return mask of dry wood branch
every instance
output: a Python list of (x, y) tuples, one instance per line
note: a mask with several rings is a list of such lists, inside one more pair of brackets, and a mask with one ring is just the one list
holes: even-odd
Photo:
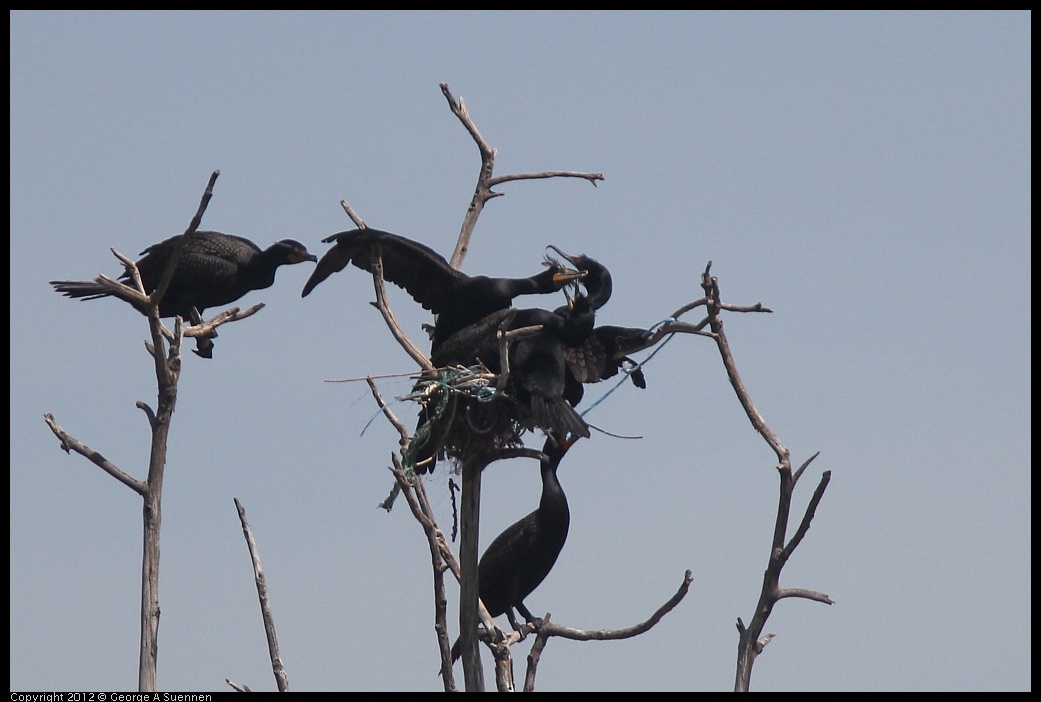
[(488, 182), (488, 187), (493, 187), (500, 184), (512, 181), (537, 179), (558, 178), (577, 178), (587, 180), (596, 188), (596, 182), (604, 180), (603, 173), (592, 173), (572, 171), (544, 171), (536, 173), (525, 173), (504, 175), (491, 178)]
[[(783, 566), (787, 561), (796, 547), (800, 544), (808, 530), (820, 501), (831, 477), (831, 471), (825, 471), (807, 507), (802, 520), (794, 535), (777, 557), (779, 566)], [(792, 478), (792, 489), (796, 481)]]
[(687, 570), (677, 591), (646, 620), (637, 624), (620, 629), (584, 630), (553, 624), (536, 627), (538, 634), (538, 638), (548, 638), (552, 636), (558, 636), (572, 640), (580, 641), (593, 640), (616, 640), (630, 638), (642, 634), (654, 627), (663, 617), (677, 606), (686, 596), (693, 578), (691, 571)]
[(250, 317), (265, 307), (265, 303), (258, 303), (245, 310), (241, 310), (237, 307), (232, 307), (199, 324), (189, 326), (182, 331), (182, 336), (191, 338), (207, 336), (218, 327), (228, 323), (235, 322)]
[(422, 369), (429, 371), (434, 370), (434, 366), (426, 356), (415, 345), (402, 330), (395, 318), (386, 299), (382, 262), (382, 258), (377, 258), (374, 268), (373, 275), (374, 286), (377, 299), (375, 304), (383, 316), (393, 336), (405, 350)]
[(706, 293), (707, 303), (711, 330), (716, 336), (717, 345), (729, 379), (745, 412), (756, 431), (764, 438), (774, 451), (780, 464), (790, 466), (790, 457), (787, 449), (768, 425), (752, 401), (739, 374), (723, 328), (723, 323), (719, 313), (722, 308), (719, 302), (720, 297), (717, 277), (709, 275), (711, 261), (702, 276), (702, 286)]
[(246, 517), (245, 510), (238, 499), (234, 497), (234, 503), (236, 507), (252, 562), (272, 667), (279, 692), (289, 692), (289, 685), (279, 652), (277, 637), (269, 600), (268, 592), (261, 562), (255, 539)]
[(465, 257), (476, 222), (486, 201), (499, 195), (491, 191), (488, 182), (492, 176), (496, 151), (485, 140), (470, 117), (461, 97), (457, 102), (446, 83), (441, 83), (440, 87), (449, 104), (451, 110), (471, 135), (478, 147), (481, 160), (481, 165), (475, 190), (463, 221), (455, 249), (449, 261), (451, 267), (459, 269)]
[(603, 174), (571, 171), (546, 171), (534, 173), (513, 174), (493, 177), (496, 149), (492, 148), (480, 133), (469, 113), (462, 98), (456, 99), (451, 92), (447, 83), (440, 83), (440, 87), (453, 114), (459, 119), (478, 147), (481, 160), (481, 165), (475, 190), (463, 221), (455, 249), (449, 262), (452, 267), (458, 269), (466, 255), (477, 220), (486, 202), (491, 199), (503, 195), (491, 189), (496, 185), (512, 181), (563, 177), (584, 179), (596, 186), (596, 181), (605, 179)]
[(367, 228), (367, 225), (351, 206), (347, 200), (341, 200), (340, 204), (357, 228), (362, 229)]
[(188, 227), (171, 253), (160, 282), (153, 291), (150, 297), (150, 303), (157, 308), (166, 292), (178, 265), (184, 248), (189, 237), (194, 235), (201, 223), (202, 217), (213, 194), (213, 188), (216, 180), (220, 173), (219, 169), (215, 169), (211, 175), (207, 186), (201, 199), (200, 204)]
[(157, 402), (155, 412), (144, 402), (136, 403), (147, 415), (151, 432), (151, 446), (147, 479), (143, 482), (131, 478), (94, 451), (72, 438), (59, 427), (50, 414), (45, 414), (45, 419), (67, 452), (73, 450), (89, 459), (118, 480), (136, 491), (142, 497), (143, 545), (141, 580), (138, 688), (140, 692), (155, 692), (160, 610), (158, 605), (159, 547), (161, 523), (161, 499), (170, 423), (176, 405), (177, 385), (181, 368), (180, 341), (183, 330), (181, 320), (177, 318), (168, 351), (164, 352), (164, 334), (171, 334), (162, 324), (159, 313), (159, 304), (173, 275), (186, 237), (194, 234), (211, 197), (213, 187), (219, 172), (214, 170), (196, 213), (169, 262), (159, 285), (150, 296), (145, 296), (141, 278), (135, 263), (113, 249), (113, 254), (126, 266), (132, 286), (101, 276), (96, 280), (115, 296), (128, 302), (147, 315), (152, 343), (146, 343), (152, 357), (157, 381)]
[(445, 691), (451, 692), (456, 690), (451, 658), (451, 641), (448, 634), (447, 619), (447, 598), (443, 575), (445, 568), (443, 557), (444, 539), (437, 525), (431, 508), (422, 489), (422, 481), (416, 476), (407, 475), (398, 455), (394, 452), (391, 456), (393, 464), (391, 470), (406, 499), (415, 518), (422, 528), (427, 539), (431, 560), (435, 607), (435, 630), (441, 656), (441, 664), (440, 673)]
[(230, 679), (226, 678), (225, 681), (228, 685), (238, 692), (253, 692), (248, 686), (240, 684), (235, 682)]
[[(761, 635), (776, 602), (785, 597), (799, 597), (829, 604), (833, 603), (827, 595), (811, 590), (796, 588), (780, 589), (779, 584), (780, 574), (789, 557), (804, 537), (830, 479), (830, 471), (826, 471), (811, 500), (800, 525), (792, 539), (785, 544), (794, 486), (812, 458), (802, 465), (793, 477), (790, 453), (766, 422), (755, 406), (740, 376), (723, 327), (720, 310), (732, 308), (720, 301), (718, 278), (710, 275), (711, 261), (702, 273), (702, 286), (706, 294), (705, 301), (708, 311), (708, 320), (730, 382), (752, 425), (774, 451), (778, 461), (776, 467), (779, 478), (779, 496), (771, 549), (771, 556), (763, 578), (763, 584), (753, 618), (747, 628), (739, 617), (737, 621), (739, 636), (735, 691), (749, 690), (751, 671), (756, 657), (774, 634)], [(736, 311), (764, 311), (758, 304), (751, 309), (740, 309)]]
[(375, 400), (387, 419), (399, 433), (399, 444), (402, 451), (406, 450), (410, 441), (409, 435), (405, 426), (390, 409), (379, 390), (373, 378), (369, 376), (366, 381)]
[(803, 588), (782, 588), (777, 591), (776, 596), (778, 600), (789, 597), (807, 599), (831, 605), (835, 603), (827, 594)]
[(594, 640), (616, 640), (630, 638), (644, 633), (652, 628), (682, 601), (688, 592), (692, 579), (692, 573), (688, 568), (677, 591), (645, 621), (632, 626), (620, 629), (591, 631), (561, 626), (550, 621), (551, 615), (547, 613), (541, 622), (535, 624), (534, 629), (537, 633), (536, 640), (528, 656), (524, 691), (533, 691), (537, 668), (541, 655), (551, 636), (560, 636), (568, 639), (581, 641)]
[[(106, 292), (127, 302), (147, 315), (147, 308), (151, 304), (147, 295), (143, 291), (143, 286), (136, 265), (132, 260), (126, 270), (131, 272), (133, 286), (111, 278), (103, 274), (97, 276), (94, 281), (105, 288)], [(113, 248), (111, 252), (125, 264), (130, 260)]]
[(52, 414), (45, 412), (44, 417), (46, 422), (60, 442), (60, 448), (66, 452), (75, 451), (101, 468), (110, 475), (129, 487), (139, 494), (144, 495), (148, 489), (147, 484), (137, 480), (125, 473), (106, 459), (103, 455), (78, 441), (58, 425)]
[[(443, 574), (446, 569), (450, 569), (458, 580), (461, 572), (460, 565), (437, 524), (433, 509), (427, 498), (422, 480), (416, 476), (407, 474), (397, 452), (392, 457), (392, 473), (414, 516), (421, 526), (427, 539), (431, 555), (432, 569), (434, 577), (435, 627), (442, 659), (441, 673), (446, 691), (455, 691), (451, 654), (451, 642), (448, 636), (447, 617), (447, 597), (444, 584)], [(368, 383), (376, 402), (390, 422), (399, 430), (402, 452), (407, 448), (409, 438), (404, 426), (387, 405), (373, 380), (369, 379)], [(484, 604), (479, 602), (478, 613), (480, 618), (490, 630), (496, 627)]]

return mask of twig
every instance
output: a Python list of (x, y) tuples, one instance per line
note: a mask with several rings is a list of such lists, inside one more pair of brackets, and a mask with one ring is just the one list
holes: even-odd
[(357, 228), (362, 229), (367, 228), (367, 225), (351, 206), (347, 200), (341, 200), (340, 204)]
[(420, 366), (423, 370), (434, 371), (434, 366), (430, 361), (415, 345), (402, 330), (396, 320), (387, 302), (386, 298), (383, 273), (382, 258), (377, 256), (372, 274), (377, 299), (376, 304), (391, 332), (394, 337), (405, 350)]
[(150, 295), (151, 304), (158, 307), (165, 294), (179, 263), (184, 248), (189, 237), (194, 235), (201, 223), (202, 217), (213, 194), (214, 184), (220, 173), (219, 169), (215, 169), (212, 173), (197, 210), (185, 232), (172, 250), (162, 277), (159, 283)]
[(587, 180), (595, 187), (597, 181), (601, 181), (605, 179), (602, 173), (593, 173), (570, 171), (542, 171), (544, 172), (532, 173), (512, 174), (490, 178), (488, 182), (488, 187), (493, 187), (502, 183), (513, 181), (522, 180), (554, 178), (562, 177), (567, 178), (578, 178)]
[(551, 636), (560, 636), (568, 639), (581, 641), (594, 640), (616, 640), (630, 638), (644, 633), (654, 627), (662, 618), (682, 601), (688, 592), (692, 579), (692, 572), (687, 569), (680, 586), (674, 595), (660, 607), (645, 621), (632, 626), (620, 629), (592, 631), (575, 629), (558, 625), (550, 621), (550, 614), (546, 614), (541, 623), (534, 626), (537, 633), (536, 640), (528, 656), (524, 691), (533, 691), (537, 668), (541, 655)]
[[(784, 597), (799, 597), (829, 604), (833, 601), (825, 594), (799, 588), (780, 589), (779, 584), (780, 574), (789, 557), (802, 540), (808, 530), (816, 509), (830, 479), (830, 471), (826, 471), (812, 498), (799, 527), (790, 541), (785, 544), (792, 494), (797, 480), (812, 459), (803, 464), (793, 478), (789, 452), (756, 408), (738, 372), (724, 329), (720, 311), (727, 308), (720, 300), (718, 279), (710, 275), (711, 265), (710, 261), (702, 274), (702, 286), (704, 290), (709, 323), (730, 382), (750, 422), (773, 450), (778, 460), (776, 468), (779, 476), (779, 497), (769, 562), (764, 574), (762, 588), (753, 618), (747, 628), (739, 617), (737, 621), (739, 636), (735, 691), (748, 691), (754, 660), (773, 635), (762, 636), (762, 632), (776, 602)], [(753, 309), (740, 311), (765, 311), (757, 305)]]
[(279, 692), (288, 692), (290, 688), (279, 652), (277, 637), (269, 600), (267, 587), (259, 554), (253, 534), (246, 517), (245, 510), (238, 499), (234, 497), (234, 503), (236, 507), (247, 544), (253, 566), (255, 577), (272, 667)]
[(129, 487), (142, 496), (148, 492), (148, 485), (131, 477), (106, 459), (103, 455), (78, 441), (58, 425), (52, 414), (45, 412), (44, 417), (46, 422), (60, 442), (60, 448), (67, 453), (74, 451), (85, 457), (110, 475)]
[(496, 149), (492, 148), (481, 134), (468, 112), (463, 98), (455, 99), (447, 83), (440, 83), (440, 88), (448, 103), (450, 110), (460, 121), (476, 143), (481, 159), (481, 165), (474, 193), (466, 212), (455, 249), (449, 262), (452, 267), (459, 269), (466, 254), (476, 223), (486, 202), (503, 194), (492, 190), (493, 186), (512, 181), (563, 177), (584, 179), (596, 186), (596, 181), (605, 179), (602, 173), (585, 173), (573, 171), (547, 171), (536, 173), (513, 174), (493, 177)]

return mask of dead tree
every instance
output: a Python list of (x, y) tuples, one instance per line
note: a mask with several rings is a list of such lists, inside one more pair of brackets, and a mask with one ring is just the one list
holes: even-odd
[(197, 230), (210, 199), (219, 171), (213, 171), (197, 211), (167, 265), (161, 282), (150, 295), (146, 293), (135, 263), (115, 250), (113, 254), (124, 264), (131, 281), (129, 286), (102, 275), (95, 279), (113, 294), (146, 312), (151, 339), (146, 347), (154, 362), (157, 385), (157, 402), (155, 410), (141, 400), (135, 404), (148, 418), (152, 438), (147, 478), (141, 482), (111, 463), (101, 454), (73, 437), (61, 427), (50, 412), (43, 416), (65, 452), (75, 451), (140, 495), (143, 501), (143, 540), (138, 691), (153, 692), (156, 688), (157, 641), (160, 612), (158, 600), (160, 537), (163, 480), (168, 438), (177, 396), (177, 388), (181, 367), (181, 342), (183, 337), (207, 337), (218, 326), (250, 316), (264, 306), (259, 304), (243, 312), (232, 308), (201, 324), (185, 328), (180, 317), (175, 318), (173, 331), (166, 328), (159, 317), (159, 306), (179, 262), (184, 244)]
[[(650, 628), (685, 596), (692, 578), (688, 570), (678, 592), (646, 622), (623, 630), (589, 632), (550, 626), (548, 614), (542, 627), (530, 624), (508, 635), (497, 628), (478, 597), (477, 574), (481, 471), (490, 463), (510, 458), (539, 456), (539, 452), (524, 448), (501, 448), (493, 442), (478, 445), (465, 456), (455, 455), (462, 477), (460, 523), (460, 556), (456, 558), (437, 522), (427, 500), (422, 480), (407, 468), (403, 457), (407, 455), (411, 436), (383, 399), (373, 378), (368, 378), (372, 393), (388, 419), (399, 430), (400, 448), (391, 457), (396, 488), (383, 506), (388, 508), (397, 494), (404, 494), (415, 517), (422, 526), (430, 548), (434, 577), (435, 627), (442, 656), (441, 674), (446, 691), (455, 689), (450, 653), (451, 644), (447, 624), (447, 602), (443, 577), (444, 570), (451, 570), (460, 584), (459, 615), (465, 690), (484, 690), (483, 672), (477, 646), (479, 636), (489, 641), (496, 658), (496, 683), (499, 690), (515, 689), (509, 646), (536, 630), (545, 629), (540, 650), (550, 635), (570, 635), (592, 639), (623, 638), (636, 635)], [(602, 174), (570, 171), (552, 171), (494, 176), (495, 149), (489, 146), (471, 119), (463, 101), (455, 99), (446, 84), (440, 84), (450, 108), (476, 142), (482, 160), (478, 180), (450, 264), (458, 269), (466, 253), (477, 221), (486, 201), (502, 195), (494, 187), (511, 181), (563, 177), (582, 178), (594, 184), (603, 178)], [(376, 303), (394, 337), (422, 370), (433, 370), (431, 362), (399, 327), (386, 300), (381, 266), (377, 263), (373, 272)], [(658, 343), (669, 333), (705, 333), (674, 320), (653, 335), (653, 343)], [(466, 381), (503, 386), (509, 371), (505, 366), (498, 375), (489, 374)], [(366, 223), (344, 200), (342, 205), (356, 226), (363, 229)], [(530, 663), (525, 685), (533, 689), (537, 659)], [(524, 330), (501, 335), (502, 359), (507, 362), (509, 355), (506, 350), (510, 335)], [(479, 635), (478, 622), (484, 625), (484, 633)]]

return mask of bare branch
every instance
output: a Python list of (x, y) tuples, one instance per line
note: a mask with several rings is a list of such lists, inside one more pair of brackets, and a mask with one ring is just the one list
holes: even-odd
[(253, 566), (255, 577), (272, 667), (279, 692), (288, 692), (290, 688), (280, 656), (276, 632), (270, 605), (266, 583), (260, 558), (252, 531), (246, 518), (245, 510), (238, 499), (234, 497), (234, 503), (236, 507), (247, 544)]
[(201, 199), (200, 204), (188, 227), (172, 251), (169, 258), (161, 280), (150, 296), (151, 304), (158, 307), (166, 292), (178, 265), (184, 248), (189, 237), (195, 234), (200, 224), (204, 213), (213, 194), (213, 188), (216, 180), (220, 173), (219, 169), (215, 169), (211, 175), (207, 186)]
[(702, 283), (708, 302), (710, 325), (712, 331), (716, 336), (717, 345), (732, 386), (752, 425), (764, 438), (774, 451), (782, 465), (790, 465), (788, 450), (783, 445), (756, 408), (739, 374), (723, 328), (723, 324), (719, 312), (722, 308), (718, 302), (720, 298), (717, 278), (708, 275), (710, 261), (702, 278)]
[(782, 566), (786, 562), (792, 553), (802, 540), (806, 534), (809, 528), (817, 507), (830, 481), (831, 475), (831, 471), (825, 471), (807, 507), (802, 520), (794, 535), (778, 557), (778, 560)]
[(153, 410), (148, 404), (142, 401), (139, 401), (134, 404), (139, 409), (140, 409), (145, 413), (152, 431), (155, 431), (157, 427), (157, 419)]
[(647, 620), (631, 626), (619, 629), (591, 630), (581, 630), (554, 624), (547, 627), (537, 627), (539, 638), (554, 636), (558, 636), (572, 640), (582, 641), (589, 640), (615, 640), (631, 638), (652, 629), (663, 617), (677, 606), (685, 598), (692, 580), (692, 571), (687, 570), (680, 586), (674, 595), (653, 613)]
[(470, 116), (462, 98), (456, 99), (451, 92), (447, 83), (440, 83), (440, 87), (453, 114), (459, 119), (478, 147), (481, 160), (481, 165), (475, 190), (463, 221), (455, 249), (449, 262), (452, 267), (458, 269), (466, 255), (477, 220), (486, 202), (503, 194), (491, 190), (494, 186), (511, 181), (565, 177), (585, 179), (595, 186), (597, 181), (605, 179), (603, 174), (571, 171), (550, 171), (516, 174), (493, 177), (494, 164), (497, 151), (489, 145), (478, 129)]
[[(133, 479), (96, 452), (65, 433), (49, 413), (44, 417), (66, 452), (74, 450), (87, 458), (140, 495), (143, 501), (143, 552), (141, 570), (140, 624), (138, 692), (151, 692), (156, 690), (159, 612), (158, 597), (161, 513), (161, 499), (170, 423), (176, 404), (178, 379), (181, 368), (180, 341), (184, 330), (182, 320), (176, 317), (173, 334), (163, 326), (160, 318), (159, 305), (173, 275), (187, 237), (195, 233), (212, 194), (213, 187), (219, 172), (214, 170), (196, 213), (168, 262), (159, 286), (146, 297), (140, 274), (134, 262), (113, 249), (113, 254), (125, 265), (132, 287), (99, 275), (98, 281), (109, 293), (126, 301), (145, 314), (148, 320), (151, 342), (146, 344), (153, 361), (157, 383), (157, 403), (155, 412), (143, 401), (136, 404), (147, 416), (151, 432), (151, 444), (147, 479), (143, 482)], [(164, 336), (172, 337), (168, 349), (165, 353)]]
[(533, 628), (537, 633), (536, 640), (528, 654), (524, 690), (533, 692), (537, 668), (541, 655), (551, 636), (559, 636), (573, 640), (615, 640), (629, 638), (639, 635), (649, 630), (681, 602), (688, 592), (692, 579), (692, 573), (688, 568), (676, 593), (647, 620), (633, 626), (621, 629), (593, 631), (580, 630), (558, 625), (550, 621), (551, 616), (548, 612), (541, 622), (536, 623)]
[(245, 310), (241, 310), (237, 307), (232, 307), (199, 324), (191, 325), (183, 330), (182, 336), (191, 338), (208, 336), (214, 329), (225, 324), (235, 322), (250, 317), (265, 307), (265, 303), (258, 303)]
[(74, 438), (58, 425), (52, 414), (45, 412), (44, 417), (46, 422), (60, 442), (60, 448), (66, 452), (75, 451), (101, 468), (110, 475), (143, 496), (148, 490), (147, 484), (137, 480), (122, 471), (98, 452), (83, 444)]
[(456, 691), (451, 656), (451, 644), (447, 627), (447, 598), (444, 582), (444, 563), (442, 555), (447, 548), (443, 536), (437, 526), (431, 506), (427, 500), (422, 485), (422, 481), (415, 476), (409, 477), (406, 473), (397, 453), (391, 455), (393, 465), (391, 469), (405, 497), (414, 516), (421, 526), (427, 539), (432, 565), (435, 608), (435, 629), (442, 661), (440, 671), (445, 691)]
[(402, 330), (396, 320), (387, 302), (386, 297), (383, 273), (382, 259), (377, 257), (372, 275), (377, 299), (376, 304), (391, 332), (394, 337), (410, 356), (425, 370), (433, 372), (434, 366), (430, 361), (415, 345)]
[(798, 482), (798, 481), (809, 464), (819, 456), (820, 452), (818, 451), (811, 456), (797, 469), (793, 475), (793, 484)]
[(407, 430), (403, 423), (392, 412), (379, 391), (374, 379), (371, 376), (366, 378), (367, 383), (374, 398), (388, 420), (399, 432), (399, 444), (402, 451), (406, 450), (410, 441), (410, 438)]
[(234, 689), (239, 692), (253, 692), (249, 687), (245, 685), (241, 685), (231, 680), (226, 678), (225, 682)]
[[(723, 326), (719, 311), (736, 307), (721, 303), (717, 277), (710, 276), (711, 260), (702, 275), (709, 325), (716, 339), (717, 346), (732, 386), (752, 425), (774, 451), (778, 460), (779, 496), (769, 563), (764, 574), (762, 587), (754, 615), (748, 628), (739, 617), (737, 623), (739, 635), (735, 691), (748, 691), (752, 667), (755, 659), (773, 635), (760, 636), (776, 602), (785, 597), (800, 597), (831, 604), (831, 599), (822, 593), (803, 589), (780, 589), (779, 584), (780, 574), (789, 557), (805, 536), (830, 477), (830, 472), (826, 472), (808, 507), (801, 524), (788, 544), (784, 544), (791, 508), (791, 498), (797, 479), (813, 459), (807, 460), (793, 477), (789, 452), (769, 426), (756, 408), (739, 375)], [(736, 311), (768, 311), (758, 304), (750, 308), (736, 308)]]
[(513, 181), (535, 179), (557, 178), (561, 177), (570, 178), (578, 178), (587, 180), (595, 187), (597, 181), (605, 180), (603, 174), (599, 173), (591, 173), (572, 171), (543, 171), (545, 172), (532, 173), (513, 174), (491, 178), (488, 182), (488, 187), (493, 187), (502, 183)]
[(466, 254), (476, 222), (486, 202), (499, 194), (492, 192), (488, 182), (493, 174), (496, 151), (485, 140), (470, 117), (461, 97), (457, 102), (446, 83), (441, 83), (440, 87), (449, 104), (451, 110), (471, 135), (478, 147), (481, 160), (481, 166), (475, 190), (463, 221), (455, 249), (449, 261), (451, 267), (459, 269)]
[(801, 588), (785, 588), (777, 590), (776, 597), (777, 600), (790, 597), (808, 599), (830, 605), (835, 603), (827, 594)]
[(347, 200), (341, 200), (340, 204), (357, 228), (362, 229), (368, 228), (367, 226), (360, 216), (356, 213)]

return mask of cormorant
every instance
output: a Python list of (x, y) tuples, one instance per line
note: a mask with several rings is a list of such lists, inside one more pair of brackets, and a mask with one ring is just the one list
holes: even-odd
[[(521, 630), (514, 616), (514, 608), (528, 623), (536, 620), (524, 603), (524, 599), (543, 582), (555, 563), (565, 543), (569, 531), (570, 515), (566, 496), (557, 478), (557, 469), (564, 455), (577, 438), (572, 436), (565, 438), (549, 436), (543, 448), (544, 457), (540, 462), (543, 488), (539, 508), (507, 528), (490, 543), (478, 564), (478, 595), (493, 618), (505, 613), (514, 629)], [(461, 642), (457, 639), (452, 648), (452, 661), (457, 660), (461, 653)]]
[[(615, 376), (624, 364), (638, 365), (626, 355), (647, 348), (647, 341), (653, 334), (653, 330), (609, 325), (601, 325), (596, 327), (577, 344), (568, 345), (565, 351), (568, 367), (568, 388), (564, 396), (575, 406), (580, 402), (585, 392), (581, 384), (598, 382)], [(551, 245), (552, 249), (578, 270), (585, 273), (582, 283), (586, 290), (590, 305), (596, 310), (604, 306), (613, 293), (613, 283), (611, 274), (603, 264), (585, 255), (570, 255)], [(634, 385), (645, 389), (646, 383), (642, 371), (638, 368), (629, 374)]]
[(540, 310), (529, 318), (520, 311), (512, 326), (518, 328), (535, 324), (543, 324), (541, 332), (518, 339), (510, 351), (510, 376), (517, 391), (518, 400), (530, 408), (533, 423), (545, 431), (562, 435), (566, 432), (586, 438), (590, 436), (588, 426), (565, 396), (568, 374), (566, 348), (580, 343), (593, 331), (594, 311), (585, 296), (577, 296), (572, 306), (564, 314), (550, 313)]
[(340, 232), (326, 237), (322, 242), (336, 244), (323, 255), (302, 291), (302, 296), (306, 296), (320, 283), (335, 272), (342, 271), (349, 262), (372, 273), (377, 260), (382, 260), (384, 279), (404, 289), (426, 309), (438, 316), (432, 334), (432, 353), (454, 333), (496, 311), (510, 306), (518, 295), (554, 293), (581, 276), (577, 273), (553, 265), (529, 278), (493, 278), (485, 276), (470, 276), (451, 267), (442, 256), (426, 245), (392, 233), (370, 228)]
[[(565, 347), (581, 343), (592, 330), (595, 317), (594, 311), (586, 298), (579, 294), (570, 306), (553, 311), (536, 308), (498, 310), (453, 335), (432, 354), (431, 360), (438, 367), (453, 365), (471, 366), (480, 361), (493, 373), (502, 372), (497, 332), (504, 322), (506, 331), (542, 325), (541, 331), (512, 340), (509, 353), (509, 386), (520, 404), (529, 408), (533, 424), (548, 433), (571, 434), (586, 438), (590, 436), (588, 425), (565, 398), (566, 372)], [(422, 457), (429, 458), (433, 452), (426, 446)]]
[[(169, 285), (159, 305), (159, 312), (162, 317), (180, 316), (194, 324), (199, 324), (205, 309), (233, 303), (251, 291), (268, 288), (273, 284), (278, 266), (318, 260), (299, 241), (284, 239), (263, 250), (246, 238), (213, 231), (198, 231), (190, 235)], [(137, 265), (145, 290), (150, 295), (160, 282), (170, 256), (176, 244), (185, 235), (178, 235), (147, 247)], [(94, 281), (49, 281), (55, 290), (70, 298), (95, 299), (112, 295), (105, 287)], [(212, 341), (200, 337), (198, 355), (211, 357)], [(119, 278), (129, 284), (130, 275), (125, 271)]]

